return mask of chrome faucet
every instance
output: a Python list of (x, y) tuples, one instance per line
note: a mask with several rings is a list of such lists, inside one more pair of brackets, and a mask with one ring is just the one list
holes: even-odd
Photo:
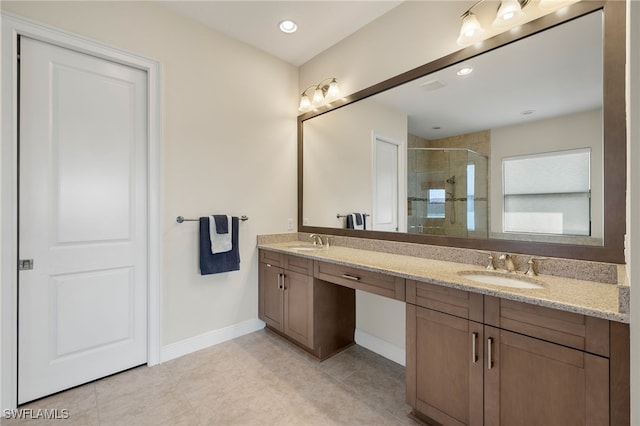
[(507, 253), (500, 255), (499, 260), (504, 260), (504, 270), (508, 272), (515, 272), (516, 268), (513, 259), (511, 255)]
[(316, 245), (323, 246), (323, 241), (321, 236), (317, 234), (312, 234), (308, 237), (313, 240), (313, 245)]

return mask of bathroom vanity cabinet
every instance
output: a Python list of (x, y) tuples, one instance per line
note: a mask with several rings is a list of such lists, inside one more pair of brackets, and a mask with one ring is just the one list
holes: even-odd
[(355, 292), (351, 289), (315, 279), (313, 275), (313, 260), (269, 251), (260, 250), (259, 275), (259, 318), (265, 322), (268, 328), (299, 345), (320, 359), (324, 359), (353, 343), (355, 328)]
[[(494, 292), (490, 294), (430, 282), (430, 276), (443, 277), (440, 281), (457, 277), (456, 265), (421, 259), (397, 258), (397, 263), (385, 255), (341, 248), (302, 256), (287, 253), (287, 244), (278, 250), (260, 249), (259, 315), (268, 327), (323, 360), (353, 343), (355, 327), (355, 289), (406, 302), (406, 397), (415, 418), (429, 424), (452, 425), (629, 425), (629, 325), (622, 322), (556, 308), (556, 302), (542, 300), (540, 305), (512, 300), (513, 295)], [(407, 275), (420, 273), (420, 278), (403, 278), (372, 267), (373, 259)], [(547, 277), (547, 285), (562, 286), (562, 292), (583, 290), (590, 283), (581, 283), (578, 289), (568, 282), (556, 283)], [(603, 288), (592, 288), (595, 294)]]
[(259, 283), (260, 299), (259, 315), (269, 326), (308, 347), (313, 347), (313, 306), (312, 301), (313, 293), (313, 279), (309, 273), (313, 263), (307, 259), (266, 252), (262, 252), (259, 271), (260, 277)]
[(620, 332), (617, 323), (578, 314), (407, 280), (407, 401), (412, 407), (414, 416), (426, 422), (436, 422), (443, 425), (518, 425), (596, 425), (625, 424), (625, 412), (616, 410), (617, 399), (624, 399), (624, 390), (620, 388), (613, 376), (623, 375), (625, 367), (624, 353), (618, 351)]

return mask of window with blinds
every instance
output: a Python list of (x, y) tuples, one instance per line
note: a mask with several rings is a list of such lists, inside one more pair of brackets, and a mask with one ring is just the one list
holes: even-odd
[(591, 148), (579, 149), (505, 158), (503, 162), (503, 178), (504, 212), (503, 228), (504, 232), (535, 233), (588, 236), (591, 234), (590, 225), (591, 220), (590, 193), (590, 166)]

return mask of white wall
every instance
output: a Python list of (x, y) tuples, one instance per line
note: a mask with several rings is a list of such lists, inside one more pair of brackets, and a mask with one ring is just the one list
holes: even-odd
[[(372, 168), (373, 144), (372, 133), (406, 144), (407, 136), (407, 119), (406, 114), (387, 108), (369, 99), (339, 109), (331, 114), (320, 115), (304, 122), (304, 174), (303, 178), (305, 193), (303, 203), (304, 221), (312, 226), (333, 227), (341, 228), (345, 226), (345, 219), (336, 217), (337, 213), (345, 214), (353, 212), (372, 213)], [(368, 217), (368, 224), (372, 223)]]
[[(490, 182), (490, 232), (502, 232), (503, 207), (502, 184), (502, 160), (507, 157), (591, 147), (591, 164), (596, 165), (603, 165), (602, 121), (601, 110), (599, 109), (555, 118), (535, 121), (529, 123), (495, 129), (491, 129)], [(603, 238), (603, 181), (602, 166), (592, 168), (591, 182), (592, 198), (592, 237)]]
[[(149, 2), (3, 2), (2, 9), (160, 62), (162, 75), (163, 199), (163, 308), (162, 327), (164, 345), (177, 342), (257, 318), (257, 263), (256, 234), (287, 232), (287, 218), (296, 218), (296, 143), (297, 69), (282, 61), (194, 22), (171, 13), (158, 4)], [(186, 222), (180, 225), (174, 221), (177, 215), (193, 218), (214, 213), (247, 214), (251, 219), (240, 226), (241, 271), (201, 277), (198, 272), (197, 222)]]

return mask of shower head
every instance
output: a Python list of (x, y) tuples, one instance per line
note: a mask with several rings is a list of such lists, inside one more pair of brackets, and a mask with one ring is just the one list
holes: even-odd
[(455, 181), (455, 176), (451, 176), (450, 178), (446, 179), (446, 183), (449, 184), (453, 184), (457, 183)]

